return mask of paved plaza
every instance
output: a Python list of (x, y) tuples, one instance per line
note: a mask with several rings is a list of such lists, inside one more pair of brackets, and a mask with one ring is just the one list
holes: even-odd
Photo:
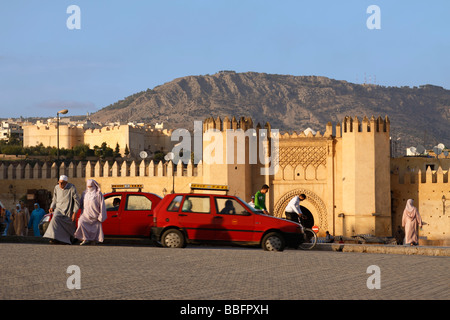
[[(190, 246), (184, 249), (171, 249), (137, 245), (111, 245), (85, 246), (53, 245), (37, 243), (0, 243), (1, 267), (3, 271), (0, 275), (0, 299), (53, 300), (141, 300), (278, 300), (329, 299), (446, 300), (450, 299), (450, 257), (432, 256), (321, 251), (286, 250), (282, 252), (266, 252), (259, 248)], [(369, 289), (368, 284), (375, 274), (373, 265), (378, 269), (379, 288)], [(81, 289), (70, 289), (68, 283), (74, 275)]]

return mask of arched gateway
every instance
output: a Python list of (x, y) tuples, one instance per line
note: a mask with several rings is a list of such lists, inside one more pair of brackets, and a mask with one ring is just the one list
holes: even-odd
[(274, 216), (279, 217), (283, 217), (285, 208), (291, 199), (296, 195), (305, 194), (307, 198), (304, 205), (302, 202), (302, 206), (309, 207), (306, 203), (311, 204), (315, 209), (310, 211), (316, 211), (317, 216), (314, 217), (314, 220), (318, 222), (314, 223), (319, 227), (319, 230), (324, 231), (328, 230), (327, 215), (327, 210), (325, 204), (319, 196), (312, 191), (300, 188), (300, 189), (291, 190), (282, 196), (277, 202), (274, 207)]

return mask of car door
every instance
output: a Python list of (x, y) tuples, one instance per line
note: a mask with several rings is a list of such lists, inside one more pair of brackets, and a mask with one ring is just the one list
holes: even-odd
[(223, 197), (217, 196), (215, 199), (215, 210), (214, 219), (216, 222), (216, 240), (222, 241), (251, 242), (255, 239), (254, 234), (255, 230), (254, 225), (254, 215), (249, 212), (247, 208), (236, 199), (231, 197)]
[(122, 205), (123, 208), (122, 194), (118, 193), (108, 194), (104, 195), (107, 214), (107, 219), (102, 223), (102, 227), (104, 234), (110, 236), (115, 235), (119, 235), (119, 212)]
[(153, 200), (148, 196), (143, 194), (133, 193), (128, 193), (125, 197), (125, 202), (119, 213), (119, 235), (124, 236), (150, 236), (150, 229), (153, 224)]
[(213, 223), (211, 211), (211, 200), (210, 196), (192, 195), (186, 195), (181, 206), (178, 210), (178, 222), (180, 226), (186, 230), (188, 238), (192, 240), (201, 240), (203, 241), (214, 240), (215, 236), (215, 226)]

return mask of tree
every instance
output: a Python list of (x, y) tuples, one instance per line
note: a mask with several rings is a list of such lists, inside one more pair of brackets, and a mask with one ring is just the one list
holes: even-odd
[(163, 151), (156, 151), (153, 158), (155, 162), (159, 162), (164, 160), (164, 157), (165, 155)]
[(121, 157), (119, 144), (117, 143), (116, 142), (116, 146), (114, 150), (113, 156), (114, 158), (119, 157)]
[(95, 147), (94, 145), (94, 152), (95, 156), (99, 158), (104, 159), (108, 157), (113, 157), (113, 154), (114, 152), (112, 148), (108, 147), (106, 142), (103, 142), (100, 147), (96, 145)]
[(124, 153), (126, 157), (127, 156), (131, 153), (130, 152), (127, 144), (126, 145)]

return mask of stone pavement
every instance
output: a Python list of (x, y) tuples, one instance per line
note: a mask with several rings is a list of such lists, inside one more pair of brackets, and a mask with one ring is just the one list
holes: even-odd
[[(450, 256), (450, 247), (426, 246), (409, 246), (401, 245), (379, 244), (374, 244), (334, 243), (330, 244), (326, 243), (318, 243), (313, 250), (326, 251), (346, 252), (369, 253), (398, 254), (436, 256)], [(0, 243), (35, 243), (48, 244), (48, 239), (40, 237), (26, 236), (28, 237), (10, 236), (0, 236)], [(115, 245), (151, 245), (150, 241), (146, 239), (130, 239), (110, 238), (106, 237), (104, 244)]]
[[(415, 254), (377, 254), (328, 250), (305, 251), (299, 250), (286, 250), (280, 253), (266, 252), (259, 248), (192, 246), (182, 249), (159, 248), (145, 245), (123, 244), (106, 244), (95, 246), (52, 245), (39, 243), (13, 243), (1, 242), (0, 246), (1, 266), (0, 281), (0, 300), (18, 299), (67, 300), (141, 300), (193, 300), (197, 301), (216, 300), (264, 300), (343, 299), (357, 300), (362, 299), (375, 300), (448, 300), (450, 296), (449, 284), (450, 273), (448, 256), (431, 256)], [(70, 266), (78, 266), (80, 271), (80, 289), (69, 289), (67, 282), (72, 273), (67, 271)], [(371, 266), (376, 266), (379, 270), (380, 289), (369, 289), (368, 284), (372, 275)]]
[(422, 246), (393, 245), (369, 244), (344, 244), (335, 243), (331, 244), (318, 244), (315, 248), (315, 250), (346, 252), (369, 253), (397, 254), (412, 255), (440, 256), (450, 256), (450, 247)]

